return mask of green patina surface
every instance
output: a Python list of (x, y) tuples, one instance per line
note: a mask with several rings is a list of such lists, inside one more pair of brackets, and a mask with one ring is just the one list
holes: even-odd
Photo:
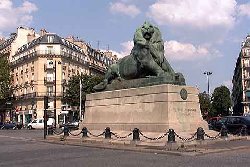
[(126, 56), (121, 59), (115, 64), (111, 65), (108, 69), (105, 75), (105, 79), (100, 83), (93, 88), (97, 91), (111, 90), (146, 86), (164, 84), (168, 83), (171, 84), (181, 85), (185, 85), (185, 79), (181, 73), (175, 73), (174, 71), (166, 59), (164, 55), (164, 43), (162, 39), (161, 34), (159, 29), (148, 22), (146, 22), (137, 29), (134, 35), (134, 46), (132, 50), (130, 55)]
[[(161, 76), (159, 77), (155, 76), (151, 76), (153, 77), (143, 78), (127, 80), (121, 80), (123, 81), (117, 80), (112, 80), (114, 81), (110, 84), (108, 84), (105, 90), (107, 91), (123, 89), (133, 88), (149, 86), (157, 85), (166, 84), (180, 85), (180, 83), (175, 81), (170, 81), (167, 77)], [(184, 85), (185, 85), (185, 83), (181, 84)]]

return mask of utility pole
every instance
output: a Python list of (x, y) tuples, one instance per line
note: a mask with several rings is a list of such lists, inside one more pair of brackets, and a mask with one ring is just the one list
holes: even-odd
[(80, 76), (80, 96), (79, 107), (79, 111), (80, 121), (82, 121), (82, 79)]
[(54, 85), (54, 89), (55, 87), (54, 94), (54, 119), (55, 121), (54, 128), (56, 128), (57, 121), (56, 106), (56, 99), (57, 97), (56, 93), (57, 93), (56, 89), (57, 81), (56, 83), (57, 79), (57, 69), (56, 64), (59, 63), (57, 64), (61, 64), (61, 62), (60, 61), (56, 62), (56, 59), (54, 62), (54, 69), (55, 75), (54, 80), (55, 78)]
[(57, 69), (56, 71), (56, 61), (54, 61), (54, 66), (55, 70), (54, 68), (55, 75), (54, 80), (55, 78), (54, 85), (54, 119), (55, 121), (54, 128), (56, 128), (56, 124), (57, 120), (56, 115), (56, 83), (57, 85), (56, 80), (57, 80), (56, 77), (57, 79), (56, 75), (57, 77), (56, 73)]
[(210, 92), (210, 86), (209, 83), (210, 85), (209, 80), (209, 76), (213, 74), (211, 73), (213, 72), (205, 71), (203, 74), (207, 76), (207, 91), (209, 96)]
[(44, 139), (46, 139), (47, 131), (47, 118), (48, 120), (47, 116), (48, 102), (48, 96), (44, 96), (44, 120), (43, 118), (44, 122)]

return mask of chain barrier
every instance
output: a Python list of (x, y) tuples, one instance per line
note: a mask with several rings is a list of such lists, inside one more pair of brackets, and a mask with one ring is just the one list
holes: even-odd
[(64, 131), (63, 130), (60, 132), (56, 132), (55, 128), (54, 130), (53, 128), (53, 133), (57, 135), (61, 135)]
[[(88, 131), (86, 127), (85, 133), (87, 134), (87, 132), (90, 136), (97, 137), (104, 136), (104, 134), (106, 139), (108, 134), (110, 139), (112, 134), (116, 139), (123, 139), (127, 138), (132, 135), (133, 135), (133, 141), (134, 139), (135, 134), (136, 134), (139, 141), (139, 135), (140, 135), (146, 139), (151, 140), (159, 140), (167, 136), (168, 135), (168, 141), (173, 141), (171, 140), (175, 141), (174, 137), (172, 140), (169, 139), (169, 137), (170, 135), (178, 137), (181, 140), (185, 142), (190, 141), (196, 140), (200, 140), (199, 138), (198, 131), (199, 127), (197, 130), (191, 137), (187, 138), (182, 137), (175, 132), (174, 131), (173, 129), (169, 129), (169, 131), (165, 133), (160, 136), (156, 137), (149, 137), (143, 134), (140, 130), (136, 128), (126, 136), (120, 136), (117, 134), (110, 131), (110, 128), (106, 128), (103, 132), (97, 135), (93, 134), (89, 131)], [(214, 136), (211, 136), (204, 132), (205, 131), (201, 128), (203, 131), (201, 138), (203, 136), (202, 140), (204, 140), (204, 136), (210, 139), (216, 139), (220, 137), (220, 136), (223, 137), (228, 136), (223, 133), (226, 133), (227, 135), (227, 132), (223, 132), (223, 130), (227, 130), (226, 128), (222, 128), (218, 134)], [(241, 127), (241, 128), (236, 130), (234, 134), (237, 135), (242, 135), (242, 136), (246, 135), (247, 131), (246, 126)], [(84, 131), (83, 130), (80, 132), (76, 134), (72, 133), (69, 129), (68, 134), (69, 134), (73, 136), (78, 136), (83, 133), (84, 135)], [(57, 132), (56, 129), (52, 129), (53, 133), (57, 135), (60, 135), (64, 133), (64, 130), (60, 131), (62, 132)], [(197, 135), (197, 139), (196, 137)], [(135, 131), (136, 130), (138, 131)]]
[(205, 133), (204, 135), (209, 138), (212, 139), (216, 139), (220, 137), (221, 133), (220, 131), (215, 137), (214, 135), (214, 137), (209, 135)]
[(100, 133), (102, 134), (96, 135), (92, 134), (89, 130), (88, 132), (89, 134), (94, 137), (99, 137), (105, 134), (105, 132)]
[(197, 135), (197, 132), (193, 133), (195, 134), (189, 138), (183, 138), (176, 133), (174, 132), (177, 137), (183, 141), (191, 141), (195, 140), (195, 136)]
[(167, 134), (168, 136), (168, 132), (158, 137), (153, 138), (145, 136), (140, 130), (139, 133), (139, 134), (145, 138), (151, 140), (158, 140), (164, 138)]
[(242, 135), (246, 135), (246, 129), (245, 128), (247, 127), (243, 126), (241, 127), (235, 131), (236, 132), (232, 134), (234, 135), (241, 136)]
[(73, 136), (78, 136), (83, 132), (81, 131), (80, 133), (76, 134), (71, 133), (71, 131), (69, 131), (69, 134)]
[(114, 134), (116, 133), (111, 132), (112, 135), (119, 139), (123, 139), (128, 137), (132, 135), (132, 132), (125, 136), (121, 136), (123, 137), (116, 135), (118, 134)]

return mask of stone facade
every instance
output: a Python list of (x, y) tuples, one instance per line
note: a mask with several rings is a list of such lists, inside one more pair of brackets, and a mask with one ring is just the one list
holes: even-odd
[(126, 89), (96, 93), (87, 95), (86, 108), (85, 114), (82, 126), (86, 126), (89, 130), (103, 130), (107, 127), (109, 127), (114, 131), (131, 131), (131, 129), (138, 128), (143, 131), (152, 132), (164, 132), (170, 128), (172, 128), (178, 132), (194, 132), (200, 126), (207, 130), (207, 123), (203, 120), (201, 115), (197, 89), (189, 86), (181, 86), (166, 84), (159, 85), (137, 88)]
[(232, 94), (233, 107), (233, 111), (235, 115), (240, 115), (244, 114), (249, 115), (250, 113), (250, 35), (248, 35), (243, 43), (235, 66), (233, 79), (232, 81), (233, 85)]
[[(44, 96), (49, 96), (49, 115), (52, 116), (56, 107), (57, 123), (61, 115), (64, 116), (73, 108), (61, 102), (62, 95), (66, 90), (65, 85), (72, 75), (83, 74), (87, 74), (87, 75), (99, 73), (99, 75), (103, 75), (107, 66), (115, 62), (115, 59), (112, 59), (104, 53), (92, 48), (83, 41), (71, 39), (68, 40), (61, 37), (54, 33), (50, 33), (43, 29), (41, 30), (39, 34), (34, 31), (34, 29), (30, 28), (19, 27), (16, 32), (11, 37), (0, 44), (0, 53), (8, 57), (11, 66), (12, 84), (14, 90), (13, 94), (16, 98), (16, 99), (13, 105), (13, 111), (15, 118), (8, 118), (4, 113), (0, 115), (6, 119), (4, 120), (12, 120), (16, 119), (20, 122), (26, 123), (33, 119), (43, 117), (44, 101)], [(97, 67), (91, 69), (93, 62)], [(93, 69), (96, 71), (93, 73)]]

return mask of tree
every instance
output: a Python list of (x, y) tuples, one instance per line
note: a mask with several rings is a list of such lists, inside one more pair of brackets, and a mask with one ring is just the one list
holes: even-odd
[(5, 105), (8, 100), (10, 100), (11, 94), (12, 96), (11, 85), (11, 81), (10, 68), (9, 64), (5, 55), (0, 55), (0, 100), (1, 106)]
[(93, 87), (97, 84), (102, 81), (103, 78), (99, 76), (87, 75), (77, 75), (72, 77), (71, 77), (66, 86), (66, 92), (63, 98), (63, 101), (68, 103), (69, 105), (74, 106), (79, 106), (80, 93), (79, 88), (80, 90), (80, 78), (82, 81), (82, 103), (84, 106), (86, 98), (86, 94), (88, 94), (94, 92)]
[(211, 110), (211, 101), (209, 95), (205, 92), (201, 93), (199, 93), (199, 100), (201, 112), (204, 119), (206, 119), (206, 118), (211, 116), (210, 112)]
[(212, 95), (212, 111), (214, 114), (214, 116), (220, 115), (225, 116), (229, 115), (229, 109), (231, 106), (231, 102), (230, 93), (229, 89), (225, 86), (221, 86), (216, 88), (215, 89)]

